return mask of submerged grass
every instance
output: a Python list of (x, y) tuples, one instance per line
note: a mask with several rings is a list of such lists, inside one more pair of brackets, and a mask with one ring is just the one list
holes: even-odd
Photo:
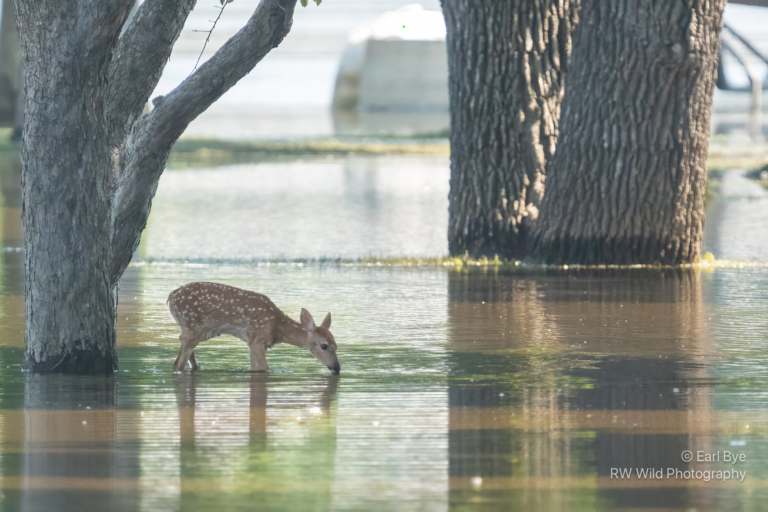
[[(175, 143), (168, 160), (168, 168), (203, 167), (305, 157), (317, 157), (363, 155), (448, 155), (451, 147), (441, 131), (436, 137), (391, 138), (387, 137), (337, 139), (333, 138), (290, 141), (227, 141), (214, 139), (183, 138)], [(732, 145), (714, 135), (710, 141), (707, 166), (711, 170), (752, 169), (768, 169), (768, 145)], [(19, 143), (10, 140), (11, 128), (0, 128), (0, 159), (13, 158), (18, 159), (20, 147)], [(768, 186), (768, 180), (763, 180), (764, 185)]]
[(707, 167), (710, 171), (716, 169), (720, 170), (751, 169), (763, 166), (768, 165), (768, 144), (734, 145), (724, 142), (720, 142), (717, 136), (711, 139), (708, 154)]
[[(414, 138), (408, 139), (384, 137), (380, 138), (336, 139), (317, 139), (294, 141), (245, 141), (241, 142), (210, 139), (181, 138), (174, 146), (167, 165), (171, 168), (205, 167), (270, 160), (278, 160), (302, 157), (315, 157), (363, 155), (450, 155), (450, 147), (447, 139), (437, 138)], [(768, 164), (768, 145), (733, 146), (713, 139), (709, 149), (707, 164), (709, 170), (749, 169)]]
[(347, 267), (433, 269), (442, 268), (459, 272), (482, 270), (499, 270), (507, 272), (530, 272), (562, 270), (643, 269), (725, 269), (768, 268), (768, 261), (738, 260), (718, 260), (710, 253), (705, 253), (694, 263), (675, 265), (647, 264), (617, 265), (583, 265), (579, 264), (561, 265), (551, 265), (503, 259), (496, 256), (492, 259), (486, 257), (480, 258), (472, 258), (467, 255), (460, 257), (380, 257), (346, 258), (323, 257), (313, 258), (282, 258), (243, 260), (226, 260), (216, 259), (194, 260), (152, 260), (134, 261), (130, 266), (159, 265), (180, 265), (197, 266), (220, 265), (289, 266), (321, 265)]
[(705, 253), (695, 263), (676, 265), (644, 264), (624, 265), (582, 265), (578, 264), (564, 265), (551, 265), (523, 262), (519, 260), (510, 260), (502, 259), (497, 256), (491, 259), (485, 257), (478, 259), (466, 256), (460, 257), (426, 258), (363, 258), (354, 263), (359, 265), (372, 266), (401, 267), (443, 267), (458, 271), (468, 271), (472, 269), (498, 269), (508, 271), (554, 270), (605, 269), (653, 269), (696, 268), (702, 269), (727, 268), (737, 269), (744, 268), (763, 268), (768, 267), (768, 261), (734, 260), (718, 260), (710, 253)]
[(302, 141), (255, 141), (239, 142), (203, 139), (180, 139), (174, 146), (168, 160), (168, 167), (173, 168), (206, 167), (271, 160), (281, 160), (305, 157), (330, 157), (360, 155), (366, 156), (387, 155), (449, 155), (448, 141), (442, 140), (366, 139), (355, 140), (321, 139)]

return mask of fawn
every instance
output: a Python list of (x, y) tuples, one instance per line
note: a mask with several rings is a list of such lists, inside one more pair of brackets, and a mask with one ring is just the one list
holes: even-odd
[(229, 334), (246, 342), (250, 348), (250, 367), (252, 371), (267, 371), (269, 367), (266, 358), (266, 350), (278, 343), (288, 343), (308, 350), (335, 374), (341, 373), (336, 353), (336, 343), (329, 329), (331, 322), (331, 313), (327, 314), (321, 325), (315, 325), (312, 315), (305, 309), (301, 310), (300, 323), (293, 320), (276, 307), (272, 301), (264, 295), (222, 284), (202, 282), (193, 282), (179, 288), (170, 293), (167, 303), (171, 313), (181, 329), (179, 354), (173, 365), (174, 371), (182, 371), (189, 360), (193, 371), (198, 368), (193, 350), (199, 343), (222, 334)]

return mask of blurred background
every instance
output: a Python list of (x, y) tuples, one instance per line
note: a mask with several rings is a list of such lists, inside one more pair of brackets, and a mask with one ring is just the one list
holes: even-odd
[[(188, 128), (186, 136), (235, 139), (271, 138), (275, 139), (321, 137), (352, 134), (377, 135), (393, 134), (410, 135), (420, 132), (446, 130), (448, 125), (447, 94), (447, 63), (444, 56), (445, 26), (437, 33), (409, 26), (414, 22), (423, 25), (425, 16), (414, 16), (414, 7), (423, 9), (442, 20), (439, 0), (425, 0), (418, 2), (398, 0), (328, 0), (317, 7), (312, 1), (307, 8), (298, 7), (291, 32), (279, 47), (271, 52), (256, 68)], [(400, 30), (405, 34), (397, 35), (389, 31), (381, 37), (392, 39), (428, 37), (437, 38), (443, 56), (434, 64), (442, 73), (437, 84), (432, 84), (440, 100), (430, 112), (419, 112), (400, 106), (393, 109), (370, 112), (347, 105), (343, 111), (334, 113), (331, 107), (340, 66), (355, 29), (375, 22), (383, 15), (386, 28), (394, 29), (401, 19)], [(155, 94), (166, 94), (188, 76), (201, 52), (207, 33), (197, 31), (208, 31), (220, 11), (216, 1), (199, 3), (189, 18)], [(238, 0), (226, 6), (202, 58), (208, 58), (233, 34), (243, 25), (258, 4), (257, 0)], [(384, 117), (396, 117), (380, 126), (358, 126), (355, 119), (372, 113)], [(393, 78), (419, 80), (420, 68), (404, 69), (400, 68), (398, 78), (385, 69), (379, 79)], [(398, 16), (388, 17), (386, 12), (411, 6)], [(365, 56), (358, 55), (358, 66)], [(358, 47), (366, 43), (357, 39)], [(357, 33), (359, 39), (368, 34)]]
[[(297, 7), (291, 32), (256, 68), (194, 121), (174, 147), (157, 192), (149, 222), (133, 262), (188, 261), (198, 262), (442, 257), (447, 255), (446, 231), (450, 170), (448, 137), (449, 119), (445, 25), (439, 0), (325, 0), (318, 6), (310, 0), (307, 8)], [(726, 7), (718, 85), (715, 89), (708, 163), (707, 219), (703, 250), (721, 259), (765, 261), (768, 244), (765, 227), (768, 220), (768, 114), (768, 103), (761, 100), (768, 83), (768, 7), (730, 3)], [(169, 93), (243, 26), (258, 4), (258, 0), (234, 0), (223, 8), (218, 0), (198, 1), (183, 30), (152, 98)], [(18, 46), (11, 2), (5, 0), (0, 31), (0, 124), (21, 123), (15, 104), (18, 85)], [(7, 222), (6, 243), (15, 250), (21, 246), (18, 222), (20, 167), (17, 145), (0, 148), (8, 157), (3, 182)], [(768, 0), (740, 0), (744, 2), (768, 4)]]
[[(189, 127), (186, 136), (232, 139), (276, 139), (363, 135), (372, 136), (391, 135), (448, 134), (447, 74), (444, 42), (445, 32), (439, 0), (326, 0), (318, 7), (312, 1), (307, 8), (297, 8), (293, 29), (281, 45), (267, 56), (254, 70)], [(716, 90), (713, 111), (713, 134), (726, 134), (738, 139), (749, 137), (750, 81), (748, 70), (762, 81), (768, 72), (768, 67), (727, 30), (723, 36), (739, 57), (725, 51), (723, 63), (729, 86), (747, 91)], [(165, 94), (188, 76), (200, 54), (208, 32), (219, 13), (218, 1), (200, 1), (189, 18), (155, 94)], [(768, 55), (768, 7), (728, 4), (725, 15), (726, 24), (764, 55)], [(236, 0), (225, 8), (202, 58), (208, 58), (243, 25), (257, 4), (257, 0)], [(383, 105), (369, 97), (391, 93), (393, 83), (413, 93), (410, 97), (386, 98)], [(356, 74), (361, 75), (362, 103), (349, 102), (349, 90)], [(768, 123), (760, 120), (763, 135), (768, 135)], [(338, 83), (341, 95), (334, 104), (334, 94)], [(768, 112), (768, 104), (764, 101), (760, 109)]]

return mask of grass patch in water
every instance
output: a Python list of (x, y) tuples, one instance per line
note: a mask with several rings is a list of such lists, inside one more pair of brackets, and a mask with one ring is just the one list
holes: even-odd
[(644, 264), (622, 265), (582, 265), (578, 264), (562, 265), (551, 265), (503, 259), (496, 256), (492, 258), (472, 258), (467, 255), (460, 257), (379, 257), (347, 258), (329, 257), (307, 258), (282, 258), (241, 260), (219, 259), (191, 260), (172, 260), (134, 259), (130, 266), (159, 265), (197, 265), (201, 266), (218, 265), (288, 266), (323, 265), (347, 267), (445, 269), (458, 272), (489, 271), (522, 272), (526, 273), (547, 271), (597, 270), (660, 269), (725, 269), (764, 268), (768, 267), (768, 261), (738, 260), (718, 260), (710, 253), (705, 253), (695, 263), (676, 265)]
[(248, 141), (240, 142), (205, 139), (180, 139), (174, 146), (168, 160), (168, 168), (208, 167), (267, 160), (277, 160), (294, 159), (300, 157), (323, 157), (330, 161), (335, 157), (358, 155), (374, 156), (379, 155), (449, 155), (449, 144), (445, 141), (366, 139), (355, 141), (346, 141), (334, 139), (320, 139), (301, 141)]
[[(315, 139), (295, 141), (226, 141), (214, 139), (183, 138), (176, 142), (168, 159), (168, 168), (206, 167), (271, 160), (282, 160), (303, 157), (341, 157), (353, 155), (373, 156), (378, 155), (450, 155), (450, 146), (446, 139), (438, 138), (432, 139), (428, 137), (396, 138), (381, 137), (381, 138), (339, 139)], [(753, 168), (768, 163), (768, 145), (758, 146), (734, 146), (716, 142), (714, 138), (709, 150), (707, 168), (711, 170), (724, 170)]]
[(768, 267), (768, 261), (734, 260), (718, 260), (709, 252), (699, 257), (696, 263), (676, 265), (642, 264), (626, 265), (581, 265), (577, 264), (565, 265), (550, 265), (522, 262), (518, 260), (509, 260), (501, 258), (497, 255), (492, 259), (485, 257), (477, 259), (465, 255), (461, 257), (421, 258), (404, 257), (384, 258), (361, 258), (354, 263), (369, 266), (411, 267), (445, 267), (460, 271), (475, 268), (487, 269), (492, 268), (511, 270), (551, 269), (556, 270), (583, 269), (644, 269), (667, 268), (759, 268)]
[(711, 170), (716, 169), (720, 170), (749, 169), (756, 168), (764, 165), (768, 165), (768, 144), (734, 145), (720, 141), (718, 136), (714, 136), (710, 140), (707, 162), (707, 168)]
[[(182, 138), (175, 143), (168, 160), (168, 168), (212, 166), (261, 161), (267, 159), (286, 159), (311, 156), (386, 155), (392, 154), (415, 155), (448, 155), (450, 151), (449, 142), (444, 138), (446, 131), (407, 138), (386, 137), (349, 139), (315, 139), (294, 141), (229, 141), (216, 139)], [(714, 135), (710, 140), (707, 168), (711, 170), (752, 169), (768, 166), (768, 144), (743, 146), (728, 144), (726, 139)], [(20, 143), (10, 140), (11, 128), (0, 128), (0, 159), (7, 157), (19, 158)]]

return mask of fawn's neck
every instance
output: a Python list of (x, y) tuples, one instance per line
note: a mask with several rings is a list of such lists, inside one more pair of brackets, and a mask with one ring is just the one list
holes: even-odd
[(297, 322), (293, 320), (285, 314), (282, 314), (277, 329), (277, 343), (287, 343), (302, 348), (309, 349), (309, 332)]

